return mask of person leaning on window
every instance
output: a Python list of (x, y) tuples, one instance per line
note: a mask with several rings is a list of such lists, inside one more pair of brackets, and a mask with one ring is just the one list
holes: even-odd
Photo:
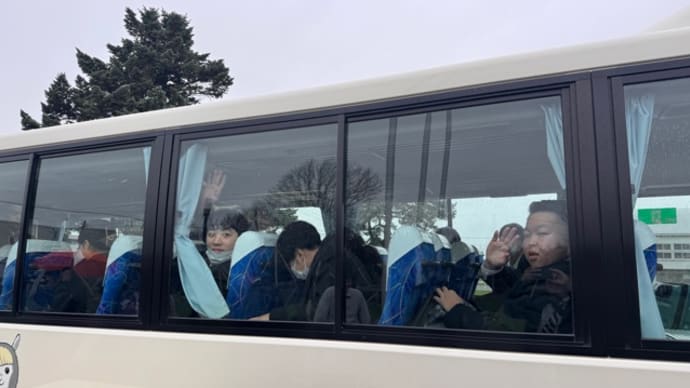
[[(505, 297), (502, 305), (497, 311), (480, 311), (473, 305), (464, 300), (453, 291), (445, 287), (437, 289), (435, 299), (447, 313), (444, 322), (445, 326), (451, 328), (480, 329), (552, 333), (572, 333), (570, 263), (570, 256), (566, 205), (564, 201), (545, 200), (534, 202), (530, 205), (522, 249), (529, 266), (520, 277), (515, 279)], [(489, 267), (496, 272), (515, 270), (507, 266), (510, 256), (510, 247), (515, 240), (519, 238), (515, 228), (509, 228), (503, 234), (495, 233), (487, 248), (486, 261)]]
[(307, 292), (308, 284), (315, 284), (318, 279), (311, 271), (317, 262), (316, 258), (321, 242), (320, 235), (314, 226), (304, 221), (296, 221), (286, 225), (276, 241), (276, 253), (278, 261), (288, 266), (293, 278), (293, 289), (288, 292), (286, 296), (282, 296), (281, 305), (273, 309), (268, 313), (252, 318), (252, 320), (308, 321), (307, 306)]

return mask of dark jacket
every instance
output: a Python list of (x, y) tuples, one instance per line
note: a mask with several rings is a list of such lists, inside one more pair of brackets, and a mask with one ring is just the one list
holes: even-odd
[[(488, 294), (486, 298), (478, 297), (472, 304), (466, 303), (457, 305), (447, 312), (444, 321), (445, 327), (484, 330), (517, 331), (525, 332), (566, 333), (572, 333), (571, 293), (569, 285), (570, 263), (567, 259), (536, 270), (526, 269), (522, 276), (516, 277), (510, 270), (503, 275), (502, 281), (511, 286), (505, 294), (497, 293)], [(556, 280), (565, 281), (560, 283)]]
[[(270, 320), (313, 321), (316, 310), (320, 300), (328, 288), (335, 286), (335, 269), (336, 265), (335, 244), (335, 238), (330, 236), (325, 238), (314, 259), (310, 268), (309, 273), (304, 283), (304, 287), (302, 297), (299, 303), (295, 304), (285, 304), (281, 307), (271, 311), (270, 316)], [(346, 246), (344, 252), (345, 255), (346, 283), (352, 283), (353, 277), (351, 273), (354, 261), (359, 260)]]

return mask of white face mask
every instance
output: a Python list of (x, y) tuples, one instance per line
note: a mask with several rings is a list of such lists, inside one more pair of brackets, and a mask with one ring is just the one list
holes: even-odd
[(215, 265), (220, 264), (227, 261), (231, 259), (232, 254), (232, 250), (217, 252), (215, 252), (211, 250), (207, 250), (206, 255), (209, 260), (211, 264)]
[(305, 266), (305, 268), (301, 270), (297, 270), (295, 267), (295, 261), (292, 262), (291, 269), (292, 273), (294, 274), (296, 278), (300, 280), (304, 280), (307, 278), (309, 271), (309, 267)]

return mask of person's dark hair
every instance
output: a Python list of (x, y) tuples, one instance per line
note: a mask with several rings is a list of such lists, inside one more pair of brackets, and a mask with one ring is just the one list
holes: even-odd
[(284, 259), (286, 263), (290, 263), (294, 260), (296, 249), (308, 249), (310, 250), (318, 248), (321, 244), (321, 239), (319, 234), (314, 226), (304, 221), (296, 221), (287, 225), (279, 235), (276, 244), (276, 252)]
[(250, 224), (246, 217), (240, 212), (236, 210), (226, 209), (212, 210), (206, 222), (206, 231), (215, 230), (226, 230), (233, 229), (240, 235), (249, 229)]
[(530, 203), (529, 210), (530, 215), (537, 212), (551, 212), (557, 214), (567, 225), (568, 221), (566, 201), (562, 200), (542, 200)]
[(93, 249), (100, 251), (108, 251), (114, 239), (115, 231), (110, 222), (105, 220), (98, 219), (92, 220), (83, 221), (79, 233), (78, 242), (81, 246), (87, 240)]
[(458, 232), (454, 229), (450, 227), (443, 227), (436, 230), (436, 233), (441, 235), (445, 237), (451, 245), (452, 244), (460, 242), (461, 242), (461, 238)]

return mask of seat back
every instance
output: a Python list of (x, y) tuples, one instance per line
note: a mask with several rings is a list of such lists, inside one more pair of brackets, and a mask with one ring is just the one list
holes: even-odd
[[(59, 271), (46, 271), (33, 266), (34, 262), (51, 254), (58, 257), (62, 263), (56, 266), (57, 269), (65, 269), (71, 267), (72, 250), (69, 244), (61, 241), (30, 239), (27, 243), (26, 253), (24, 259), (24, 282), (26, 289), (25, 307), (32, 311), (49, 311), (51, 307), (54, 288), (59, 278)], [(18, 252), (18, 241), (9, 248), (5, 266), (3, 270), (2, 287), (0, 294), (0, 309), (10, 309), (12, 304), (13, 292)]]
[(251, 231), (246, 231), (240, 235), (236, 242), (229, 274), (226, 301), (230, 309), (230, 318), (237, 319), (246, 319), (267, 313), (274, 307), (275, 300), (274, 269), (273, 264), (275, 244), (278, 237), (273, 234)]
[(387, 267), (386, 295), (383, 310), (378, 323), (386, 325), (407, 325), (415, 315), (420, 306), (427, 288), (426, 279), (424, 275), (423, 265), (434, 261), (436, 256), (432, 242), (429, 236), (413, 226), (401, 226), (394, 234), (389, 245)]
[(96, 313), (101, 314), (121, 314), (138, 315), (140, 281), (142, 237), (133, 235), (120, 235), (113, 243), (109, 251), (103, 283), (103, 292)]
[(479, 273), (484, 257), (473, 250), (470, 250), (465, 256), (457, 260), (452, 266), (448, 280), (448, 287), (454, 291), (465, 300), (471, 300), (474, 294), (479, 278)]

